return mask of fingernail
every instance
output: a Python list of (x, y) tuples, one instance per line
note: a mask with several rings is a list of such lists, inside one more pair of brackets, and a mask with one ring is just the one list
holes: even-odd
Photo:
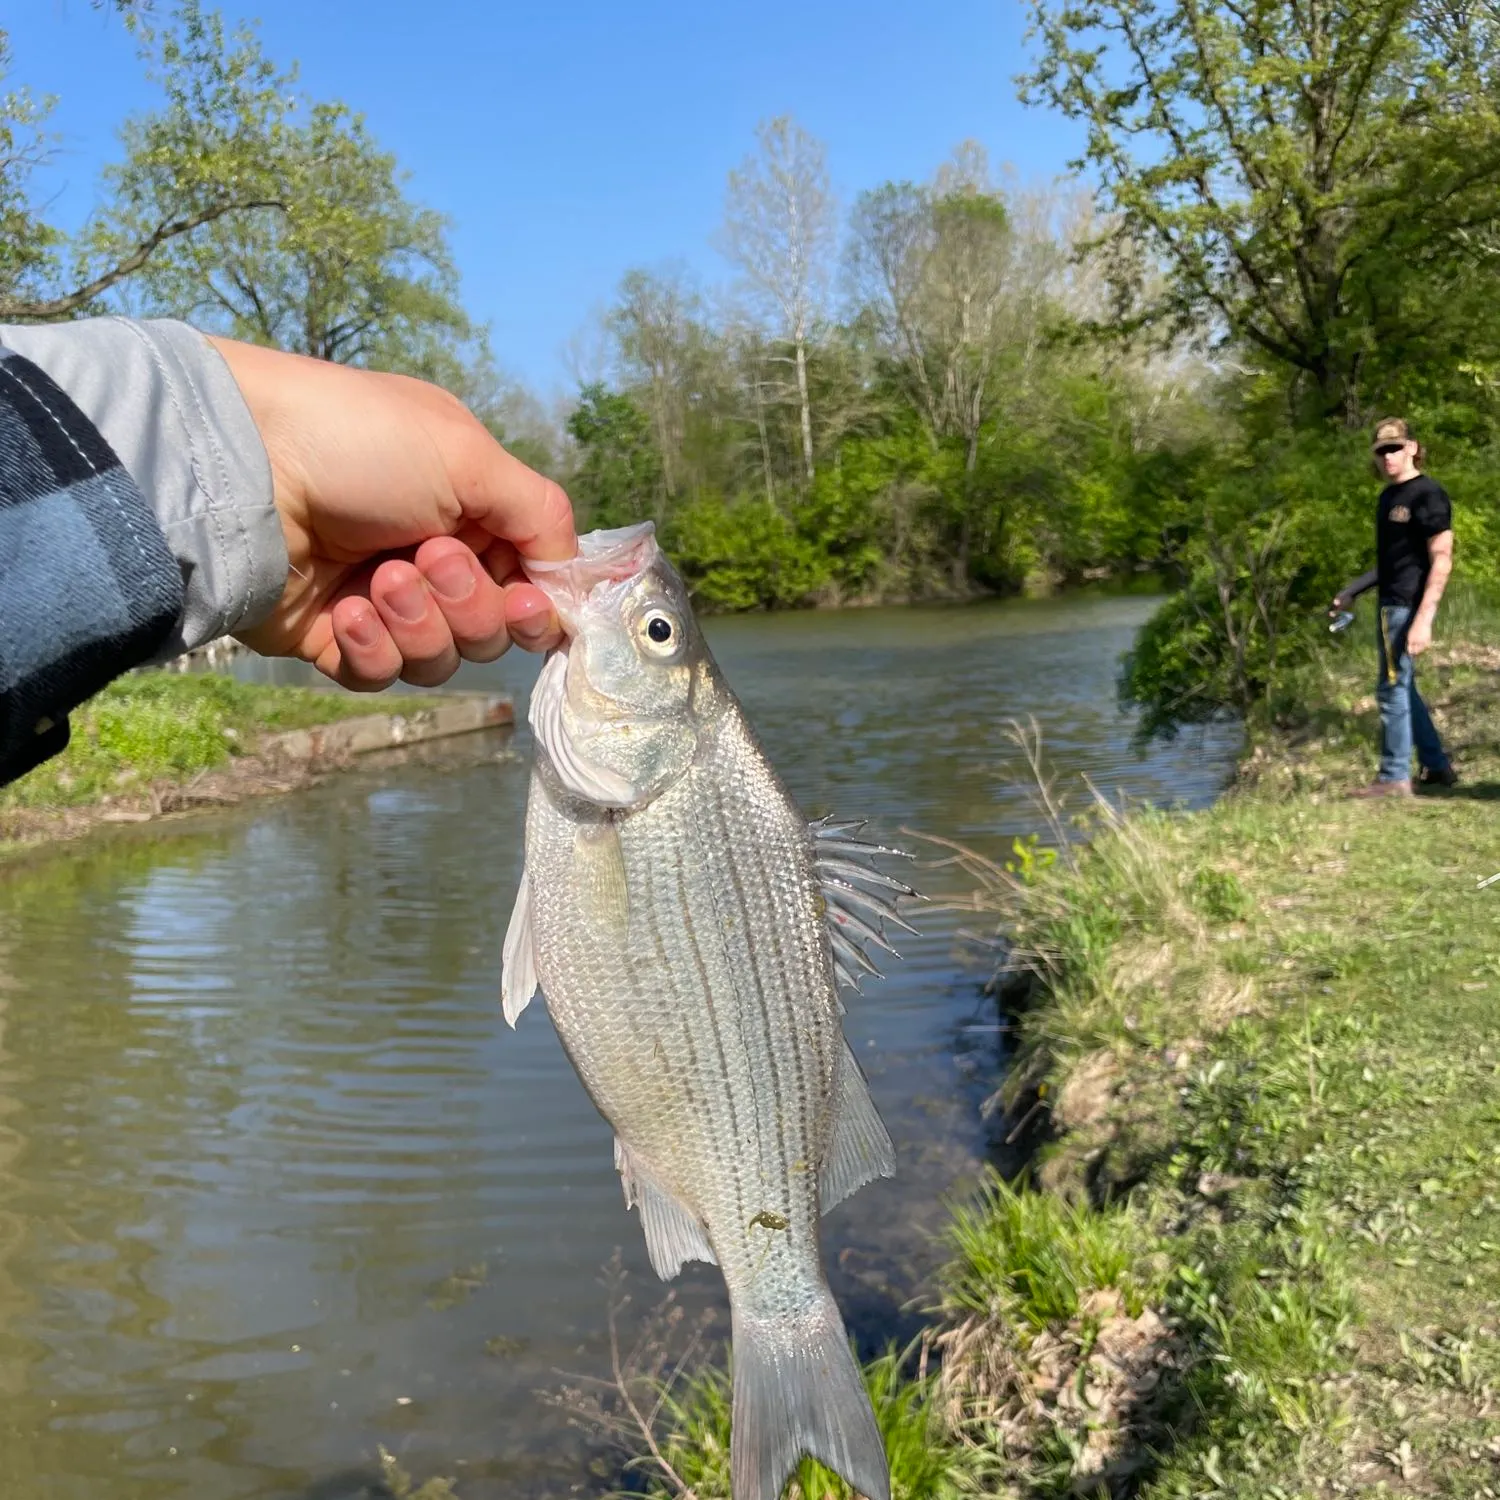
[(398, 618), (408, 623), (418, 623), (424, 618), (428, 602), (427, 593), (420, 578), (407, 578), (383, 594), (385, 604)]
[(550, 616), (541, 615), (515, 622), (511, 627), (512, 636), (524, 647), (534, 648), (553, 634), (555, 629), (555, 623)]
[(381, 632), (380, 624), (374, 612), (368, 609), (363, 609), (346, 621), (346, 631), (350, 639), (360, 647), (371, 648), (378, 644)]
[(464, 600), (473, 592), (476, 582), (474, 569), (468, 557), (462, 554), (454, 554), (444, 557), (427, 569), (425, 576), (431, 588), (444, 599), (456, 602)]

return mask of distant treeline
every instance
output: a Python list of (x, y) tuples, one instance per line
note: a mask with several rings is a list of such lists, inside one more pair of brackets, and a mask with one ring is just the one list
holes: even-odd
[[(1494, 578), (1500, 553), (1494, 445), (1500, 411), (1500, 24), (1487, 6), (1408, 0), (1236, 7), (1195, 0), (1106, 0), (1086, 8), (1035, 0), (1025, 100), (1083, 124), (1086, 144), (1071, 184), (1028, 188), (995, 175), (981, 146), (964, 142), (927, 182), (885, 182), (836, 202), (822, 146), (790, 118), (769, 119), (724, 188), (721, 285), (701, 286), (676, 269), (630, 269), (599, 326), (579, 333), (576, 394), (554, 411), (496, 369), (487, 331), (466, 314), (444, 219), (412, 201), (399, 169), (349, 104), (299, 97), (292, 71), (266, 58), (255, 33), (185, 0), (173, 7), (115, 4), (161, 90), (157, 108), (127, 122), (89, 223), (69, 237), (48, 224), (34, 172), (48, 160), (47, 101), (10, 81), (0, 101), (0, 319), (59, 318), (105, 309), (183, 315), (201, 326), (326, 358), (422, 375), (452, 388), (521, 456), (564, 480), (586, 526), (654, 518), (705, 606), (728, 609), (966, 596), (1159, 567), (1184, 585), (1145, 633), (1122, 681), (1153, 731), (1227, 711), (1293, 713), (1325, 596), (1367, 560), (1373, 487), (1363, 434), (1374, 416), (1397, 410), (1412, 420), (1458, 505), (1459, 567), (1472, 579)], [(13, 67), (0, 30), (0, 76)]]

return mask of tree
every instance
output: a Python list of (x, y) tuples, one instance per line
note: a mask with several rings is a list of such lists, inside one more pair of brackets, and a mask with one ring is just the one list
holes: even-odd
[(654, 430), (660, 462), (660, 479), (663, 502), (675, 500), (681, 486), (687, 440), (688, 408), (712, 338), (706, 328), (701, 298), (676, 270), (654, 273), (638, 269), (628, 272), (621, 282), (618, 303), (607, 318), (626, 379), (640, 387)]
[[(1223, 341), (1248, 344), (1310, 396), (1315, 416), (1353, 423), (1364, 418), (1360, 379), (1373, 354), (1395, 337), (1411, 349), (1407, 294), (1414, 280), (1440, 273), (1461, 251), (1462, 235), (1500, 214), (1500, 122), (1496, 114), (1497, 37), (1480, 6), (1419, 0), (1239, 0), (1221, 4), (1206, 0), (1033, 0), (1033, 34), (1040, 46), (1036, 67), (1020, 81), (1025, 100), (1049, 104), (1087, 128), (1087, 143), (1076, 167), (1094, 169), (1116, 226), (1110, 240), (1121, 309), (1134, 304), (1132, 323), (1178, 331), (1210, 325)], [(1162, 273), (1156, 289), (1142, 283), (1158, 267)]]
[(836, 231), (835, 206), (828, 180), (824, 147), (785, 115), (761, 124), (756, 131), (761, 154), (747, 158), (739, 170), (729, 173), (724, 241), (728, 255), (741, 269), (753, 295), (776, 313), (779, 335), (790, 344), (794, 363), (804, 471), (810, 483), (815, 473), (813, 432), (807, 370), (808, 348), (825, 310), (830, 266)]
[(996, 375), (1000, 360), (1033, 330), (1016, 295), (1022, 288), (1015, 276), (1014, 238), (1004, 198), (992, 186), (983, 149), (965, 142), (927, 187), (891, 183), (860, 198), (853, 218), (852, 269), (890, 341), (914, 404), (923, 416), (934, 445), (954, 438), (963, 450), (961, 492), (953, 497), (957, 516), (951, 567), (956, 587), (966, 580), (974, 537), (975, 481), (981, 441), (1004, 394)]
[(650, 514), (652, 499), (660, 489), (661, 461), (653, 440), (650, 418), (628, 396), (609, 391), (600, 383), (584, 386), (566, 428), (581, 450), (581, 460), (571, 479), (572, 496), (592, 526), (617, 527), (640, 521)]
[[(253, 36), (244, 30), (227, 38), (219, 16), (204, 12), (197, 0), (182, 0), (170, 29), (143, 20), (144, 6), (120, 5), (165, 96), (163, 108), (132, 127), (136, 179), (155, 184), (149, 203), (138, 202), (136, 212), (95, 222), (81, 235), (66, 275), (61, 250), (65, 238), (43, 220), (30, 201), (30, 174), (50, 158), (52, 144), (43, 127), (53, 102), (19, 90), (0, 98), (0, 319), (15, 321), (57, 319), (83, 311), (170, 246), (227, 217), (281, 202), (266, 166), (268, 141), (274, 140), (292, 103), (286, 88), (290, 80), (263, 58)], [(0, 31), (0, 75), (10, 64), (6, 39)]]
[(966, 472), (975, 467), (980, 436), (998, 395), (991, 379), (1000, 347), (1005, 301), (1014, 290), (1013, 237), (1005, 200), (991, 185), (983, 149), (966, 142), (929, 185), (889, 184), (860, 196), (852, 218), (851, 268), (858, 293), (875, 315), (935, 442), (954, 435), (964, 443)]
[[(304, 125), (278, 129), (264, 167), (276, 183), (279, 206), (223, 217), (197, 235), (180, 239), (154, 257), (138, 279), (150, 304), (237, 337), (337, 362), (430, 374), (475, 332), (457, 300), (457, 275), (448, 253), (444, 218), (407, 201), (393, 156), (378, 150), (360, 117), (341, 104), (315, 104)], [(155, 214), (162, 187), (147, 137), (129, 130), (127, 163), (116, 172), (119, 217), (126, 222)]]

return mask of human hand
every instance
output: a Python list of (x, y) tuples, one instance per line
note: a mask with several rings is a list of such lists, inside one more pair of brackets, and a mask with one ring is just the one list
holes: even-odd
[(571, 508), (563, 489), (511, 457), (460, 402), (436, 386), (407, 377), (365, 371), (220, 338), (210, 339), (236, 379), (267, 448), (291, 566), (285, 589), (269, 618), (239, 638), (262, 654), (300, 657), (351, 690), (376, 691), (399, 679), (418, 685), (434, 686), (451, 678), (461, 660), (492, 661), (514, 640), (531, 650), (548, 650), (562, 640), (560, 626), (547, 596), (524, 579), (518, 557), (565, 561), (577, 550)]
[(1425, 615), (1419, 614), (1413, 618), (1407, 632), (1405, 646), (1407, 653), (1413, 657), (1418, 657), (1430, 648), (1432, 641), (1432, 620)]
[(1329, 608), (1328, 613), (1332, 616), (1344, 612), (1348, 607), (1347, 602), (1342, 594), (1337, 594), (1334, 598)]

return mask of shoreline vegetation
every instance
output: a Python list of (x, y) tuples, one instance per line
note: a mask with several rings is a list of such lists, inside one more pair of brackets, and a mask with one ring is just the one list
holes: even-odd
[(68, 750), (0, 790), (0, 865), (112, 825), (144, 823), (172, 815), (233, 805), (249, 797), (277, 794), (305, 787), (352, 762), (350, 751), (337, 744), (289, 746), (283, 739), (293, 733), (385, 719), (407, 722), (416, 736), (429, 736), (435, 715), (474, 696), (465, 694), (382, 695), (378, 700), (328, 689), (250, 684), (216, 673), (155, 670), (132, 673), (114, 682), (73, 714)]
[[(1006, 940), (1007, 961), (988, 986), (1017, 1040), (995, 1107), (997, 1142), (1021, 1133), (1026, 1165), (1007, 1181), (996, 1173), (938, 1229), (950, 1250), (919, 1339), (866, 1365), (899, 1500), (992, 1496), (1278, 1497), (1332, 1495), (1492, 1496), (1500, 1492), (1500, 834), (1489, 804), (1500, 798), (1500, 618), (1460, 598), (1452, 629), (1423, 663), (1423, 685), (1465, 780), (1406, 802), (1358, 803), (1343, 795), (1369, 775), (1376, 729), (1368, 641), (1332, 642), (1322, 664), (1320, 703), (1293, 732), (1253, 739), (1235, 785), (1209, 810), (1121, 809), (1096, 796), (1075, 817), (1043, 777), (1037, 781), (1053, 844), (1024, 846), (1006, 869), (960, 850), (974, 911)], [(728, 1500), (729, 1384), (723, 1360), (683, 1341), (670, 1313), (618, 1362), (612, 1385), (571, 1399), (576, 1417), (614, 1441), (626, 1490), (672, 1500)], [(787, 1492), (798, 1500), (849, 1496), (843, 1482), (807, 1461)]]

